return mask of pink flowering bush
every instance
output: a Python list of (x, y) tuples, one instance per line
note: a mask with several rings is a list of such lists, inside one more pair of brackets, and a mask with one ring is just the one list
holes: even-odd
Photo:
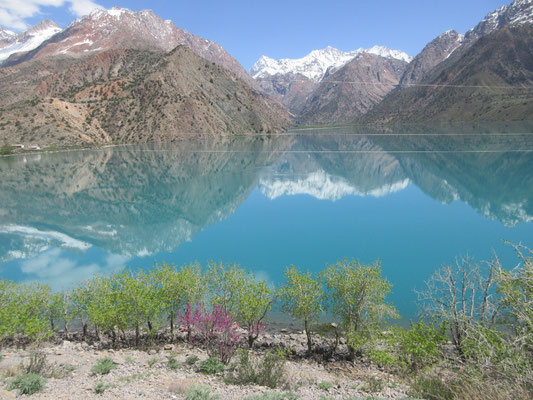
[(205, 347), (210, 357), (217, 357), (223, 364), (228, 364), (235, 352), (240, 341), (239, 326), (230, 314), (215, 304), (211, 311), (207, 310), (203, 304), (197, 304), (195, 311), (188, 303), (183, 314), (178, 314), (180, 321), (185, 328), (189, 340), (194, 333), (195, 339), (202, 343)]

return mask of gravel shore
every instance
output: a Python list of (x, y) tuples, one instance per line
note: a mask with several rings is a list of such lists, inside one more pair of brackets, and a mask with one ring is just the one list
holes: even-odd
[[(13, 346), (1, 349), (0, 374), (0, 400), (22, 398), (59, 400), (98, 399), (184, 399), (188, 389), (194, 386), (205, 385), (221, 399), (235, 399), (241, 400), (274, 391), (295, 393), (297, 399), (406, 399), (409, 388), (395, 377), (381, 371), (371, 364), (353, 363), (340, 359), (321, 360), (304, 357), (305, 336), (300, 332), (267, 333), (257, 344), (258, 352), (281, 343), (287, 348), (291, 348), (294, 355), (285, 364), (288, 386), (274, 390), (258, 386), (238, 386), (225, 383), (223, 375), (206, 375), (197, 371), (198, 364), (209, 357), (202, 349), (180, 341), (174, 344), (158, 344), (144, 350), (127, 348), (119, 349), (105, 348), (105, 342), (90, 344), (85, 342), (56, 339), (41, 346), (38, 350), (46, 354), (46, 360), (53, 373), (47, 380), (44, 390), (27, 397), (6, 389), (15, 375), (19, 374), (21, 364), (28, 364), (32, 348), (18, 349)], [(111, 358), (117, 366), (108, 375), (95, 375), (90, 370), (98, 360), (107, 357)], [(171, 369), (168, 364), (169, 358), (175, 358), (181, 365), (176, 369)], [(94, 389), (100, 381), (107, 387), (103, 393), (97, 394)], [(186, 361), (190, 356), (197, 356), (199, 360), (190, 366)]]

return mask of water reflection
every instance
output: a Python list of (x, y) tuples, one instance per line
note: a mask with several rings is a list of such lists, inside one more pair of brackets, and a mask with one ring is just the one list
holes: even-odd
[[(464, 202), (486, 217), (497, 220), (509, 227), (533, 220), (533, 136), (519, 133), (531, 129), (524, 125), (506, 126), (507, 134), (497, 134), (502, 128), (484, 128), (469, 136), (455, 130), (439, 127), (433, 129), (414, 127), (403, 136), (390, 136), (393, 131), (383, 130), (354, 135), (354, 130), (346, 128), (333, 131), (302, 131), (298, 134), (270, 138), (258, 137), (162, 144), (113, 147), (96, 150), (34, 155), (0, 159), (0, 263), (20, 259), (20, 272), (45, 281), (67, 285), (82, 276), (118, 268), (132, 258), (174, 251), (206, 228), (230, 217), (257, 187), (268, 200), (303, 194), (319, 199), (336, 201), (346, 196), (367, 196), (381, 198), (415, 185), (427, 195), (441, 203)], [(90, 257), (82, 262), (73, 260), (71, 254), (90, 254), (95, 249), (105, 252), (97, 263)], [(436, 132), (440, 135), (419, 135), (423, 132)]]

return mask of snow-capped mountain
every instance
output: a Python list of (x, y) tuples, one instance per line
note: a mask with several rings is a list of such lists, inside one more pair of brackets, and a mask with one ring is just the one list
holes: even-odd
[(514, 0), (511, 4), (501, 7), (490, 13), (477, 25), (465, 34), (465, 42), (472, 42), (505, 26), (517, 26), (530, 23), (533, 23), (533, 0)]
[(328, 200), (335, 201), (347, 196), (358, 196), (363, 197), (367, 196), (378, 197), (382, 197), (405, 189), (410, 183), (409, 179), (404, 179), (400, 181), (373, 188), (368, 190), (356, 187), (352, 184), (341, 177), (336, 177), (329, 174), (323, 170), (318, 170), (307, 175), (292, 179), (277, 179), (273, 178), (265, 179), (261, 179), (259, 186), (259, 190), (268, 198), (272, 200), (284, 195), (288, 196), (305, 194), (321, 200)]
[[(0, 28), (0, 43), (3, 41), (3, 40), (11, 38), (16, 35), (14, 32)], [(0, 44), (0, 48), (2, 45)]]
[(278, 75), (293, 74), (299, 74), (318, 83), (330, 68), (338, 69), (360, 54), (364, 52), (381, 56), (387, 58), (392, 58), (409, 62), (413, 59), (409, 55), (399, 50), (392, 50), (386, 47), (381, 46), (377, 46), (367, 49), (362, 48), (348, 52), (344, 52), (329, 45), (326, 49), (314, 50), (304, 57), (299, 59), (284, 59), (276, 60), (263, 55), (251, 68), (250, 73), (255, 79)]
[(5, 65), (10, 65), (31, 59), (57, 55), (64, 55), (78, 57), (113, 49), (130, 49), (158, 51), (168, 52), (180, 44), (188, 47), (200, 56), (227, 68), (241, 78), (251, 82), (252, 80), (242, 66), (218, 44), (195, 35), (179, 28), (171, 20), (164, 20), (150, 10), (134, 11), (124, 8), (114, 7), (110, 9), (97, 9), (85, 16), (74, 21), (58, 35), (22, 57), (8, 60)]
[(28, 30), (17, 35), (10, 31), (0, 30), (0, 38), (2, 39), (0, 42), (0, 62), (5, 61), (11, 54), (18, 53), (27, 52), (37, 48), (39, 46), (44, 42), (62, 30), (59, 26), (52, 21), (48, 20), (44, 20)]

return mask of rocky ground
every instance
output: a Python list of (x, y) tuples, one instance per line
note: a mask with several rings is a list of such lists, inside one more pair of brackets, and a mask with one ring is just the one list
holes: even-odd
[[(105, 342), (92, 344), (77, 340), (72, 341), (56, 338), (52, 341), (40, 346), (38, 350), (46, 354), (49, 375), (44, 390), (31, 396), (26, 396), (7, 389), (14, 376), (18, 375), (22, 364), (27, 365), (34, 350), (30, 347), (19, 349), (13, 346), (4, 347), (1, 351), (0, 368), (0, 399), (5, 400), (19, 398), (44, 399), (184, 399), (186, 393), (191, 387), (201, 385), (210, 387), (211, 393), (222, 399), (246, 399), (273, 392), (284, 393), (291, 392), (299, 399), (403, 399), (408, 397), (409, 388), (397, 379), (368, 364), (355, 364), (342, 360), (325, 360), (322, 356), (312, 359), (298, 356), (303, 354), (305, 336), (300, 332), (269, 334), (258, 343), (259, 350), (281, 343), (294, 350), (294, 354), (285, 365), (287, 385), (275, 390), (258, 386), (238, 386), (225, 383), (223, 375), (206, 375), (197, 371), (199, 363), (209, 357), (202, 349), (185, 343), (152, 345), (143, 350), (129, 348), (119, 349), (109, 349)], [(90, 371), (97, 361), (109, 356), (117, 366), (108, 375), (96, 375)], [(171, 369), (167, 361), (173, 357), (181, 364), (177, 369)], [(104, 393), (98, 394), (94, 390), (100, 382), (106, 387)], [(185, 361), (192, 356), (197, 356), (199, 360), (191, 365)]]

